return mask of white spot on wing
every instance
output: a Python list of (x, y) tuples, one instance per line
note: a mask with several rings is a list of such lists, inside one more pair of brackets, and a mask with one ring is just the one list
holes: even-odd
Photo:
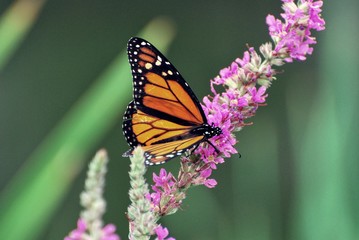
[(146, 63), (145, 66), (146, 69), (151, 69), (152, 68), (152, 64), (150, 63)]

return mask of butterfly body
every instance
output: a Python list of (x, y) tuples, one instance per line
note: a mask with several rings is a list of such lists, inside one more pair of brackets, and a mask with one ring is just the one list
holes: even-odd
[(186, 150), (195, 148), (202, 142), (206, 141), (212, 145), (208, 140), (212, 137), (221, 134), (221, 129), (208, 124), (206, 117), (198, 100), (187, 83), (171, 63), (151, 44), (145, 40), (138, 38), (130, 38), (128, 45), (128, 55), (133, 77), (133, 94), (134, 100), (130, 102), (124, 115), (123, 124), (123, 131), (127, 141), (131, 148), (124, 156), (131, 155), (133, 148), (139, 145), (145, 150), (146, 165), (160, 164), (184, 153)]

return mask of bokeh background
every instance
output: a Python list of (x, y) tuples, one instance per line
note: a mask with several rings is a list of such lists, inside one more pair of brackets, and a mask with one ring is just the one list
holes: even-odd
[[(83, 1), (27, 0), (19, 1), (1, 0), (0, 6), (0, 239), (61, 239), (75, 228), (80, 209), (79, 196), (84, 184), (87, 164), (98, 149), (105, 148), (110, 156), (105, 192), (107, 211), (104, 217), (106, 223), (115, 223), (122, 238), (127, 239), (128, 225), (125, 214), (129, 202), (127, 194), (129, 187), (129, 160), (120, 156), (128, 148), (121, 131), (122, 115), (131, 97), (132, 84), (129, 67), (124, 52), (127, 41), (131, 36), (143, 36), (163, 51), (181, 72), (199, 98), (210, 93), (209, 80), (246, 50), (246, 44), (258, 48), (260, 44), (270, 40), (264, 18), (269, 13), (279, 16), (281, 4), (280, 0), (174, 1), (106, 0)], [(202, 187), (191, 189), (181, 211), (160, 221), (176, 239), (304, 240), (359, 239), (359, 180), (358, 69), (359, 2), (355, 0), (325, 1), (323, 15), (327, 23), (327, 30), (315, 34), (319, 43), (307, 61), (284, 65), (278, 79), (269, 90), (268, 106), (260, 108), (251, 120), (254, 124), (243, 129), (238, 135), (239, 142), (237, 147), (242, 156), (229, 159), (213, 174), (219, 185), (213, 189)], [(180, 162), (173, 160), (164, 167), (176, 172)], [(148, 178), (160, 169), (154, 167), (148, 169)]]

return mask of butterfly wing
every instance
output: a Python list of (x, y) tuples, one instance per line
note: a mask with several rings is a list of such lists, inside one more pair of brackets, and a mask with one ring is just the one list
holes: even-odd
[(150, 115), (153, 115), (179, 124), (191, 126), (200, 125), (208, 122), (197, 98), (187, 83), (171, 63), (151, 44), (145, 40), (138, 38), (130, 38), (128, 45), (128, 56), (133, 77), (134, 101), (137, 108)]
[(160, 164), (165, 162), (176, 156), (180, 155), (186, 150), (196, 145), (204, 139), (204, 135), (199, 135), (199, 136), (191, 134), (191, 127), (177, 124), (170, 121), (149, 115), (137, 109), (133, 100), (128, 106), (123, 119), (123, 131), (127, 141), (131, 147), (123, 156), (128, 156), (132, 154), (132, 149), (138, 145), (141, 145), (145, 152), (146, 165)]
[[(183, 78), (171, 63), (151, 44), (145, 40), (138, 38), (130, 38), (128, 45), (128, 55), (133, 77), (133, 94), (134, 100), (129, 104), (124, 117), (123, 128), (124, 134), (129, 145), (133, 148), (138, 145), (142, 146), (145, 152), (146, 160), (146, 164), (149, 165), (162, 163), (178, 155), (180, 155), (186, 150), (196, 145), (205, 140), (203, 135), (194, 134), (191, 130), (208, 122), (199, 101)], [(125, 155), (131, 154), (132, 150), (131, 148)]]

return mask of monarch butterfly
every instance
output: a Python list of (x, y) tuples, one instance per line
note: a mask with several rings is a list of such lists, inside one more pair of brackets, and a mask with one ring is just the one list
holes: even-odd
[(151, 44), (144, 39), (133, 37), (128, 41), (127, 51), (133, 78), (133, 99), (129, 104), (124, 115), (122, 128), (126, 139), (131, 149), (124, 153), (123, 156), (127, 156), (131, 155), (133, 148), (139, 145), (143, 147), (145, 158), (145, 165), (161, 164), (183, 153), (188, 149), (195, 148), (202, 142), (206, 141), (213, 146), (208, 140), (215, 135), (220, 135), (222, 132), (220, 128), (209, 125), (206, 117), (198, 100), (187, 83), (173, 65), (168, 61), (164, 55)]

